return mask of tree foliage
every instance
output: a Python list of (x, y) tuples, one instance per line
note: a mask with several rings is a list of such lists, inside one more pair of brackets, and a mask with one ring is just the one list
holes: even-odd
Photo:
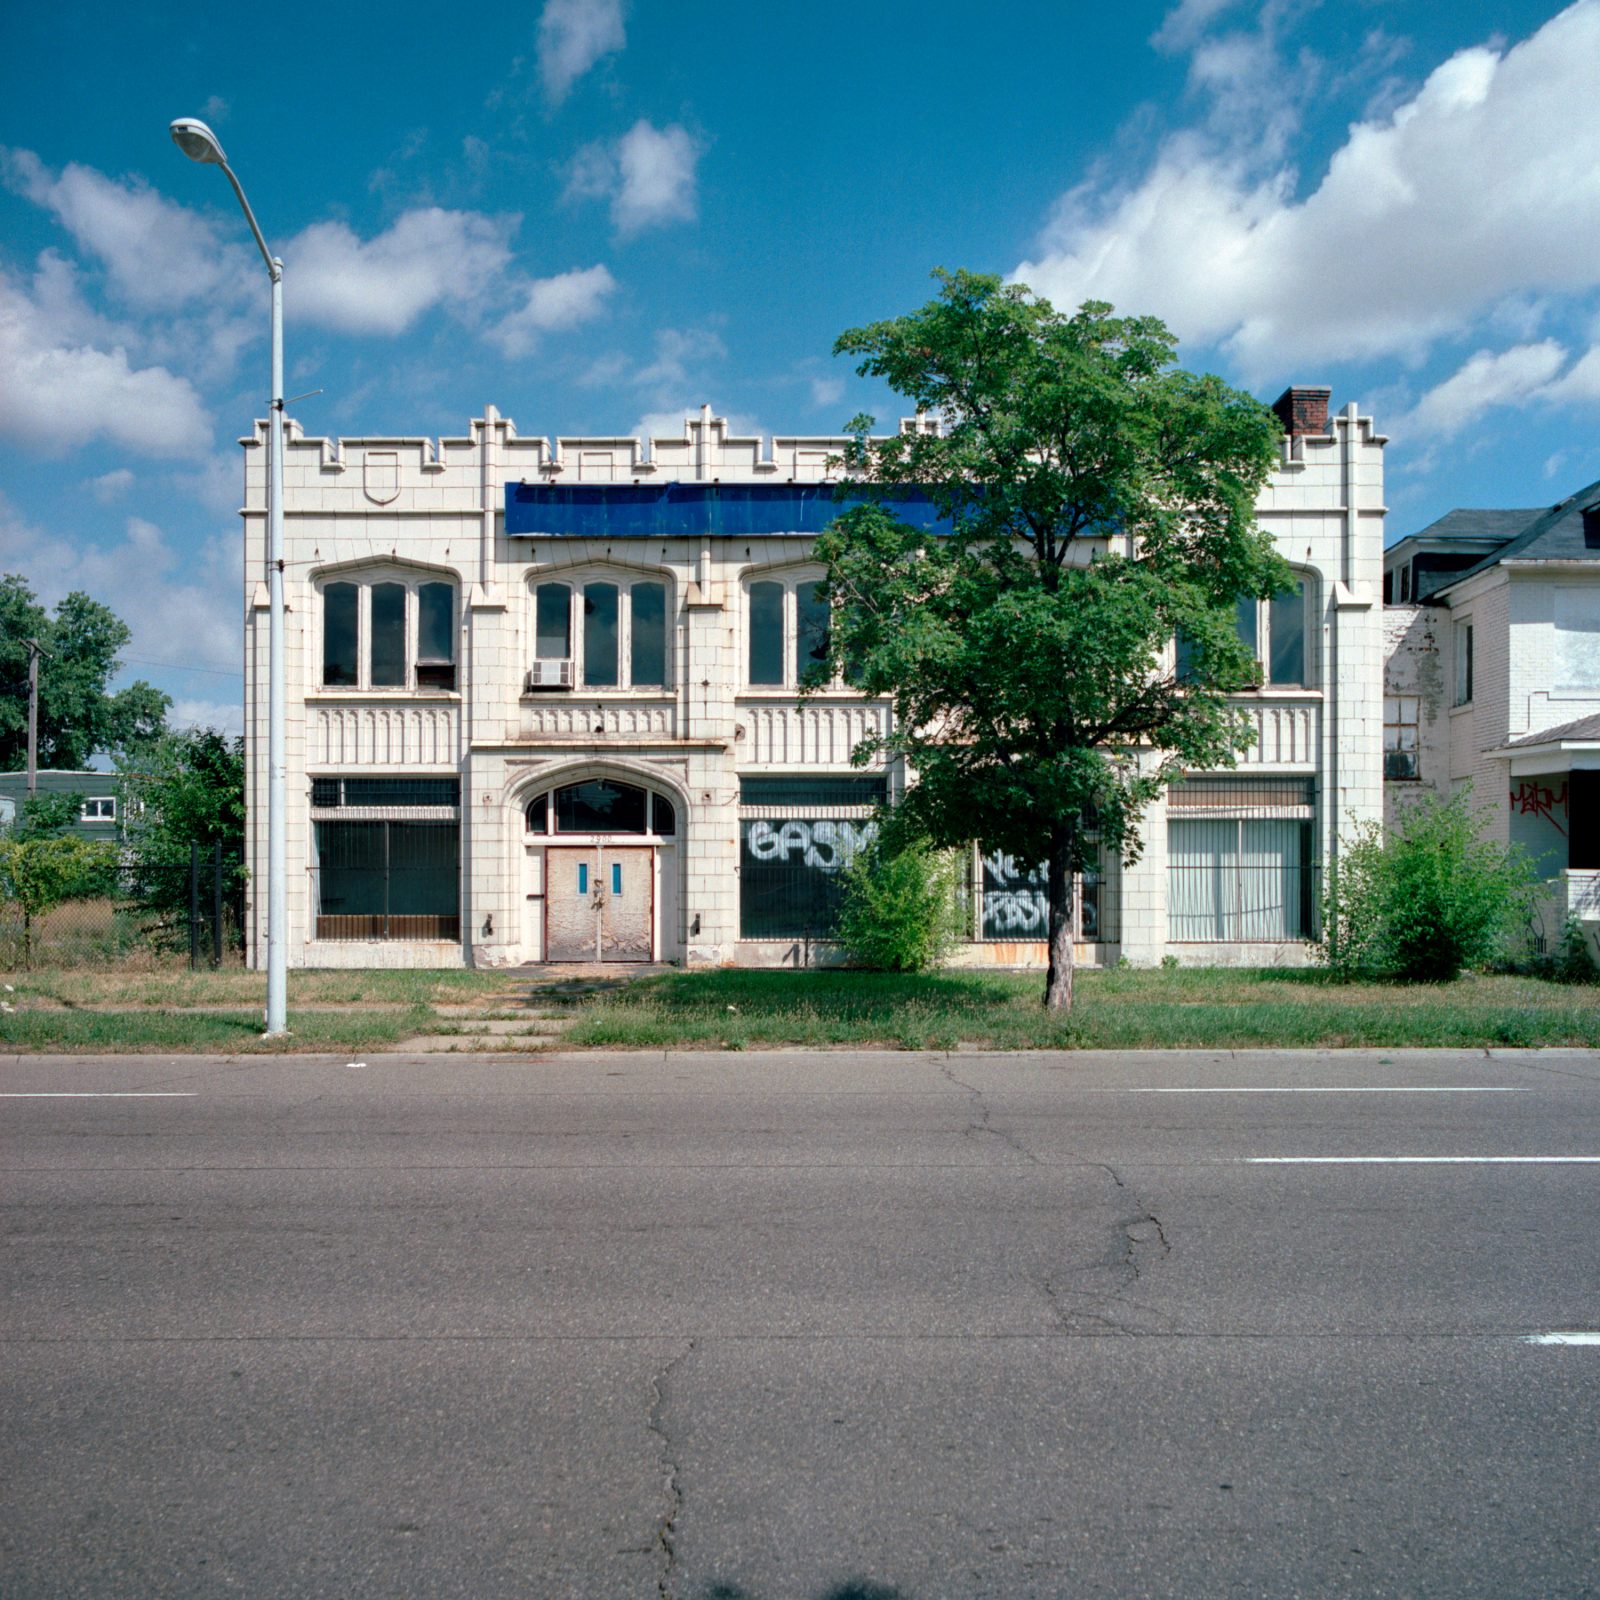
[(165, 734), (142, 753), (137, 769), (124, 770), (121, 781), (122, 811), (133, 876), (132, 899), (153, 921), (157, 940), (181, 941), (188, 916), (191, 846), (198, 846), (207, 885), (215, 846), (222, 845), (224, 878), (224, 915), (238, 935), (242, 920), (246, 875), (243, 862), (245, 822), (243, 742), (211, 728)]
[(960, 932), (961, 911), (956, 898), (956, 862), (913, 840), (893, 849), (879, 836), (866, 848), (856, 853), (844, 873), (845, 892), (836, 933), (855, 965), (879, 971), (921, 972), (939, 964)]
[(106, 687), (119, 668), (118, 654), (130, 638), (130, 630), (109, 608), (78, 591), (67, 595), (50, 615), (20, 575), (0, 575), (0, 770), (19, 771), (26, 766), (28, 707), (28, 640), (35, 637), (46, 652), (39, 664), (38, 765), (45, 769), (84, 769), (96, 754), (133, 754), (161, 732), (171, 698), (141, 679), (114, 694)]
[(1322, 957), (1335, 972), (1346, 977), (1365, 975), (1404, 981), (1450, 981), (1466, 968), (1480, 967), (1507, 955), (1511, 942), (1527, 924), (1537, 886), (1531, 868), (1520, 850), (1484, 838), (1470, 806), (1470, 789), (1464, 789), (1445, 802), (1424, 798), (1405, 808), (1387, 833), (1376, 822), (1357, 826), (1330, 867), (1324, 905)]
[[(1073, 877), (1099, 845), (1136, 855), (1139, 814), (1179, 769), (1229, 765), (1248, 734), (1226, 695), (1250, 682), (1254, 662), (1233, 627), (1237, 597), (1272, 595), (1290, 576), (1253, 517), (1256, 497), (1277, 456), (1282, 429), (1270, 410), (1218, 380), (1174, 368), (1175, 339), (1155, 317), (1118, 317), (1098, 302), (1067, 316), (1022, 286), (961, 272), (939, 275), (940, 296), (914, 313), (844, 333), (834, 347), (940, 424), (940, 431), (870, 439), (871, 417), (855, 418), (846, 466), (853, 490), (919, 484), (955, 525), (950, 537), (928, 534), (870, 503), (847, 512), (817, 543), (835, 616), (828, 664), (867, 694), (893, 697), (893, 731), (856, 752), (904, 758), (917, 775), (890, 827), (949, 848), (973, 839), (1048, 865), (1050, 959), (1046, 1003), (1071, 1005)], [(1167, 647), (1181, 630), (1191, 662), (1180, 683)]]

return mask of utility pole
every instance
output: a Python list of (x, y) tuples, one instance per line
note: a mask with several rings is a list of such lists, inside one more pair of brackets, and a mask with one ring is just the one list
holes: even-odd
[(28, 653), (28, 695), (27, 760), (27, 795), (30, 800), (35, 797), (37, 785), (37, 726), (39, 662), (44, 652), (37, 638), (29, 638), (26, 642)]

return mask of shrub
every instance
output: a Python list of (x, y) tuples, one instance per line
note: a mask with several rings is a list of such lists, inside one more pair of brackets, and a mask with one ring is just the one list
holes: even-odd
[(1368, 975), (1408, 981), (1449, 981), (1465, 968), (1480, 967), (1505, 954), (1515, 933), (1527, 923), (1536, 889), (1533, 874), (1520, 850), (1480, 838), (1478, 821), (1470, 810), (1468, 789), (1446, 801), (1424, 800), (1407, 808), (1388, 835), (1376, 824), (1361, 825), (1343, 843), (1338, 861), (1329, 871), (1323, 914), (1322, 958), (1341, 976)]
[(1576, 916), (1570, 915), (1566, 919), (1559, 939), (1549, 959), (1549, 974), (1555, 981), (1569, 983), (1600, 983), (1600, 964), (1596, 960), (1581, 922)]
[(22, 963), (31, 965), (36, 921), (56, 907), (70, 900), (107, 898), (113, 893), (118, 867), (118, 850), (114, 843), (64, 835), (60, 836), (0, 840), (0, 900), (18, 905), (23, 915)]
[(961, 912), (956, 900), (956, 862), (918, 843), (895, 849), (878, 839), (857, 854), (844, 873), (845, 894), (836, 933), (855, 965), (874, 970), (914, 972), (927, 970), (940, 962), (961, 930)]

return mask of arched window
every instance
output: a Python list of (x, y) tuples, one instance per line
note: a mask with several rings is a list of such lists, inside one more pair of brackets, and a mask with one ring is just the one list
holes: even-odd
[(811, 573), (782, 579), (758, 578), (749, 583), (747, 594), (747, 683), (755, 687), (799, 687), (827, 663), (830, 641), (830, 608), (820, 592), (821, 574)]
[(676, 810), (669, 800), (644, 788), (607, 779), (595, 779), (554, 789), (533, 799), (525, 809), (525, 831), (531, 834), (636, 834), (670, 838), (676, 835)]
[(600, 576), (576, 584), (577, 614), (574, 618), (574, 583), (556, 580), (537, 582), (534, 589), (535, 660), (573, 662), (573, 670), (563, 683), (560, 673), (545, 681), (550, 685), (571, 686), (574, 681), (591, 688), (666, 688), (668, 681), (668, 612), (666, 583), (653, 580), (630, 581)]
[(456, 686), (457, 585), (443, 580), (381, 575), (354, 580), (338, 579), (321, 586), (323, 687), (454, 690)]

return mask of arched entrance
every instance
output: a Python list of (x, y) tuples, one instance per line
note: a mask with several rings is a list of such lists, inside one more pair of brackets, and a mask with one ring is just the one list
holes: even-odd
[(676, 955), (678, 812), (674, 802), (658, 791), (599, 776), (548, 789), (533, 798), (523, 810), (529, 884), (523, 942), (533, 960), (549, 962), (648, 962)]

